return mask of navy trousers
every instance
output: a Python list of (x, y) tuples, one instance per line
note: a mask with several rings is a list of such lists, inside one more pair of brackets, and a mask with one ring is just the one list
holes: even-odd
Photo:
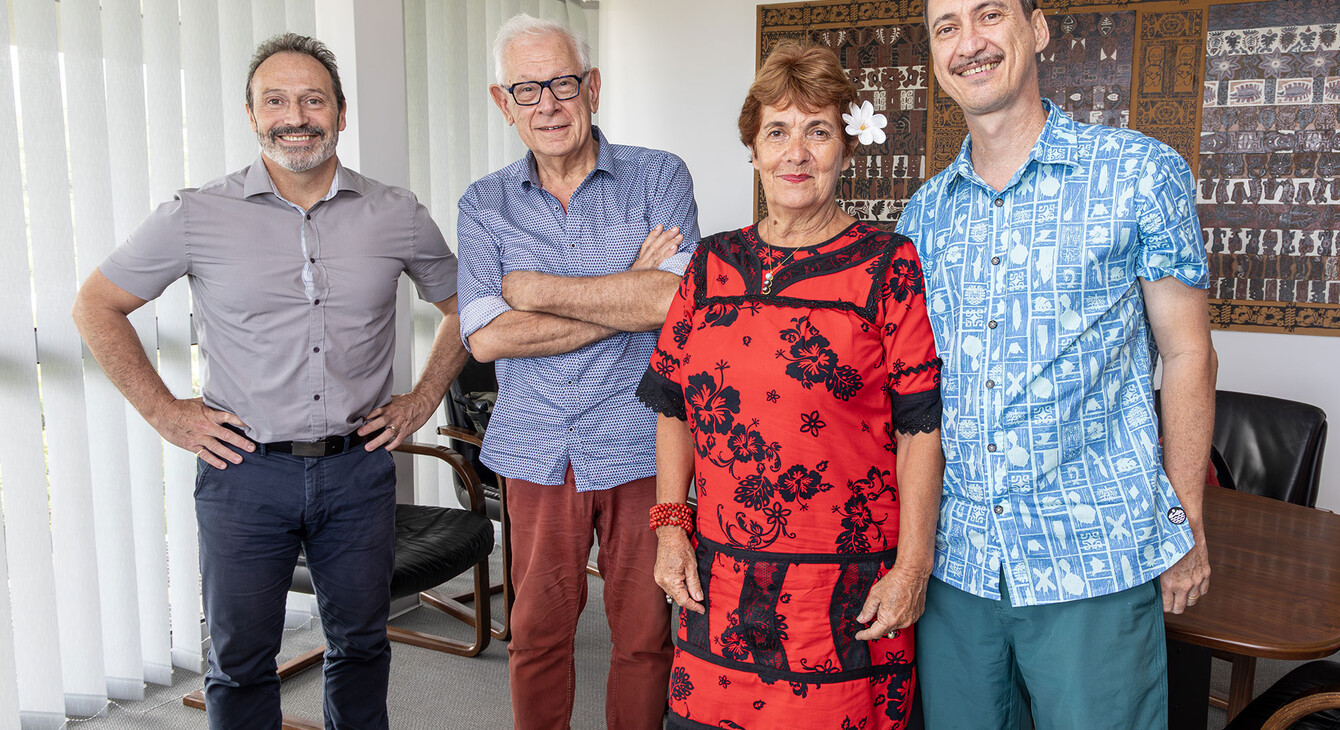
[(195, 494), (205, 618), (212, 639), (204, 690), (210, 730), (277, 730), (282, 726), (276, 659), (282, 639), (287, 594), (300, 548), (304, 551), (313, 582), (327, 644), (324, 660), (324, 710), (326, 730), (375, 730), (389, 728), (386, 707), (390, 652), (385, 626), (389, 613), (395, 525), (395, 477), (392, 456), (382, 449), (369, 453), (358, 447), (346, 453), (315, 459), (270, 452), (261, 446), (238, 464), (219, 470), (199, 460)]

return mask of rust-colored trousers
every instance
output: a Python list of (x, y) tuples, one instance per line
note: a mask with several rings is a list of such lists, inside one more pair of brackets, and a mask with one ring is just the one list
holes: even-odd
[(613, 646), (606, 692), (606, 721), (611, 730), (660, 729), (667, 702), (668, 681), (673, 649), (669, 632), (669, 606), (653, 578), (657, 541), (648, 524), (648, 510), (655, 502), (655, 477), (636, 480), (608, 490), (577, 493), (571, 467), (562, 486), (541, 485), (514, 479), (507, 481), (507, 506), (511, 523), (512, 577), (515, 588), (509, 661), (514, 727), (520, 730), (559, 730), (569, 728), (575, 689), (574, 640), (577, 623), (587, 599), (586, 567), (594, 534), (599, 540), (598, 566), (603, 577), (606, 614)]

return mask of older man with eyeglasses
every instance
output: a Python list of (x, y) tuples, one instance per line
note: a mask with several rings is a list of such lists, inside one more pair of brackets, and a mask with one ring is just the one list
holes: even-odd
[(576, 625), (586, 599), (585, 567), (595, 534), (600, 539), (599, 564), (613, 646), (606, 701), (609, 728), (661, 728), (672, 655), (667, 601), (653, 579), (656, 539), (647, 522), (655, 497), (655, 414), (639, 404), (634, 391), (699, 234), (690, 176), (681, 159), (664, 152), (609, 143), (591, 119), (599, 103), (600, 71), (590, 66), (588, 46), (564, 25), (521, 14), (504, 23), (494, 43), (497, 83), (489, 87), (494, 101), (530, 151), (524, 158), (472, 184), (459, 203), (461, 336), (478, 361), (496, 361), (499, 393), (481, 454), (484, 463), (507, 479), (515, 591), (509, 659), (515, 728), (568, 728), (576, 683), (573, 650)]

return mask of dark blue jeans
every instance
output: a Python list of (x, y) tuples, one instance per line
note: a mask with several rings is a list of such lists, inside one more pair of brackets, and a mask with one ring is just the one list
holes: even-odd
[(304, 550), (314, 586), (327, 644), (324, 667), (324, 715), (327, 730), (374, 730), (388, 728), (386, 706), (390, 653), (385, 627), (389, 612), (394, 540), (395, 480), (393, 459), (382, 449), (369, 453), (358, 447), (347, 453), (320, 458), (297, 457), (260, 448), (222, 471), (199, 461), (195, 494), (205, 617), (211, 637), (205, 692), (210, 730), (278, 730), (282, 725), (276, 661), (282, 638), (287, 595), (300, 547)]

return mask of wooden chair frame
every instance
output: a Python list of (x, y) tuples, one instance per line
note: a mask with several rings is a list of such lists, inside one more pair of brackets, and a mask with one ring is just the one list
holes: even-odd
[[(487, 558), (473, 567), (473, 591), (445, 596), (434, 590), (421, 591), (418, 595), (421, 603), (448, 614), (475, 628), (475, 635), (470, 643), (387, 625), (387, 635), (390, 640), (432, 650), (468, 657), (476, 656), (485, 649), (496, 632), (491, 632), (491, 591)], [(467, 491), (470, 511), (487, 516), (481, 483), (475, 471), (461, 454), (448, 447), (405, 441), (394, 451), (435, 458), (445, 462), (455, 472)], [(321, 662), (326, 648), (324, 644), (282, 664), (276, 669), (281, 683)], [(282, 724), (283, 730), (323, 730), (324, 726), (301, 717), (284, 714)], [(182, 697), (183, 706), (205, 710), (204, 690), (198, 690)], [(508, 572), (506, 560), (506, 543), (504, 538), (504, 575)], [(474, 603), (473, 610), (465, 606), (466, 600)]]

